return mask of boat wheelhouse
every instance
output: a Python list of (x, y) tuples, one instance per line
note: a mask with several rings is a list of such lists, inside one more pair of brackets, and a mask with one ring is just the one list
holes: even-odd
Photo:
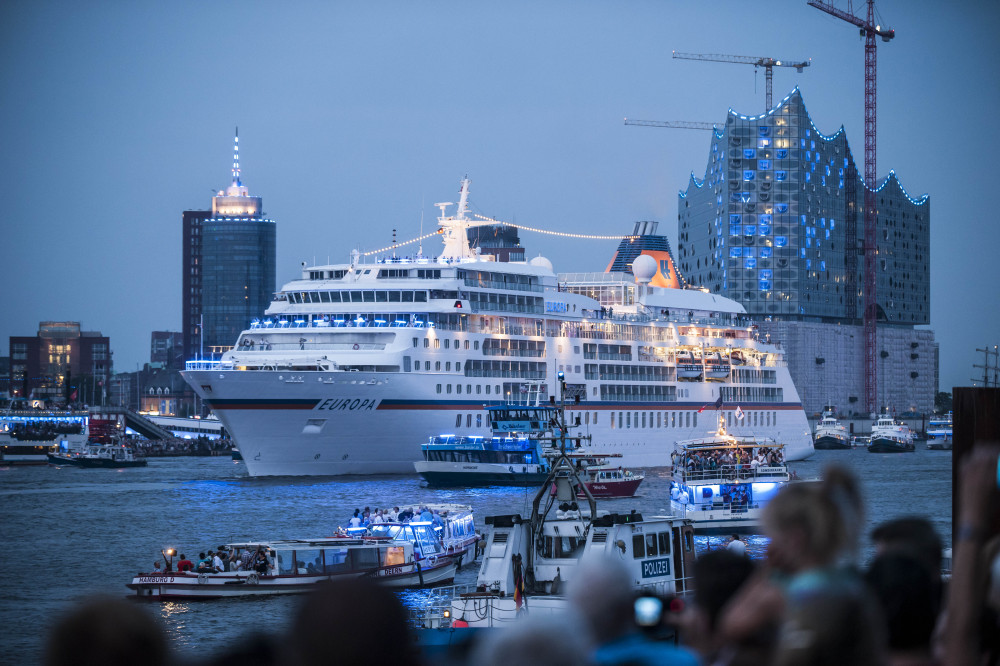
[(911, 452), (915, 451), (912, 433), (906, 423), (898, 420), (886, 411), (874, 422), (867, 450), (872, 453), (884, 453)]
[(424, 506), (438, 519), (427, 522), (418, 520), (402, 523), (391, 522), (371, 525), (367, 528), (367, 535), (374, 537), (411, 540), (415, 542), (422, 552), (433, 547), (433, 542), (440, 542), (442, 553), (454, 559), (458, 568), (474, 561), (476, 545), (480, 538), (476, 531), (472, 506), (453, 504), (412, 504), (411, 507)]
[(473, 227), (497, 222), (468, 216), (468, 180), (464, 180), (457, 215), (444, 214), (449, 204), (442, 204), (439, 228), (444, 247), (441, 256), (353, 253), (350, 263), (303, 267), (301, 277), (284, 285), (262, 317), (251, 324), (220, 359), (189, 361), (183, 376), (233, 436), (251, 475), (315, 475), (409, 473), (422, 451), (412, 443), (446, 432), (462, 439), (489, 435), (488, 405), (503, 403), (536, 383), (547, 397), (560, 370), (581, 399), (570, 411), (608, 453), (622, 453), (622, 463), (630, 467), (668, 466), (668, 453), (661, 441), (692, 437), (700, 431), (698, 410), (721, 399), (728, 414), (739, 404), (749, 418), (732, 429), (747, 428), (786, 441), (786, 456), (796, 460), (814, 452), (807, 421), (780, 348), (761, 339), (739, 303), (697, 289), (651, 287), (647, 273), (555, 273), (547, 258), (502, 263), (469, 247), (467, 233)]
[(772, 440), (752, 437), (738, 437), (728, 434), (724, 418), (720, 417), (718, 430), (714, 434), (677, 443), (671, 482), (671, 512), (692, 521), (696, 534), (754, 533), (759, 526), (763, 508), (790, 479), (784, 455), (784, 446)]
[(447, 555), (429, 526), (407, 525), (398, 530), (407, 533), (399, 538), (383, 537), (334, 537), (314, 539), (232, 543), (225, 547), (227, 551), (256, 553), (259, 549), (267, 555), (267, 564), (259, 569), (204, 573), (169, 571), (137, 574), (126, 586), (135, 591), (138, 598), (156, 601), (182, 599), (211, 599), (232, 597), (301, 594), (314, 590), (317, 583), (340, 577), (370, 577), (382, 584), (394, 587), (425, 587), (452, 582), (457, 568), (453, 558)]

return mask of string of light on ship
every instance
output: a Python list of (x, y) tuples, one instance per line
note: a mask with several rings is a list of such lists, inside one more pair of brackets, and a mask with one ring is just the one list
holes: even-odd
[[(486, 223), (513, 227), (521, 230), (561, 237), (581, 239), (604, 240), (613, 240), (636, 239), (638, 235), (601, 235), (581, 234), (553, 231), (503, 221), (473, 213), (474, 217)], [(369, 256), (393, 250), (397, 248), (424, 240), (443, 233), (443, 229), (437, 231), (375, 250), (361, 253), (361, 256)]]

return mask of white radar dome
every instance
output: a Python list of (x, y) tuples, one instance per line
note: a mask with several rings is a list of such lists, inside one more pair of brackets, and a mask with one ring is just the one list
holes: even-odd
[(644, 254), (637, 257), (631, 264), (633, 274), (638, 282), (648, 283), (657, 274), (657, 261), (652, 257)]
[(539, 255), (529, 261), (529, 265), (544, 268), (554, 273), (553, 266), (550, 260), (540, 255)]

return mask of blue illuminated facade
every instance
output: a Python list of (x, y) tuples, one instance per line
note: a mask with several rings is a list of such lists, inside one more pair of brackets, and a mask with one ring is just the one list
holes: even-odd
[[(813, 125), (797, 88), (776, 107), (762, 116), (742, 116), (730, 110), (724, 129), (713, 132), (707, 171), (703, 180), (693, 178), (679, 196), (678, 247), (680, 269), (691, 284), (700, 285), (742, 303), (750, 314), (762, 319), (858, 323), (863, 313), (863, 182), (843, 130), (825, 136)], [(892, 172), (876, 188), (877, 220), (877, 303), (881, 322), (905, 326), (930, 323), (929, 197), (910, 198)]]

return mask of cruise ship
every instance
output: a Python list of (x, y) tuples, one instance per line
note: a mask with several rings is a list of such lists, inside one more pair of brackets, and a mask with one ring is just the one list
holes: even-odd
[(814, 451), (807, 419), (779, 347), (759, 339), (741, 304), (697, 289), (663, 288), (651, 285), (664, 263), (644, 253), (631, 262), (633, 272), (556, 274), (546, 257), (523, 262), (499, 262), (469, 246), (468, 229), (498, 221), (468, 214), (469, 180), (464, 179), (458, 204), (442, 203), (437, 232), (444, 244), (440, 256), (399, 257), (395, 249), (368, 261), (355, 249), (347, 264), (303, 266), (301, 277), (284, 285), (260, 320), (255, 320), (221, 359), (188, 361), (183, 376), (232, 434), (252, 476), (411, 473), (429, 435), (488, 436), (487, 405), (519, 400), (540, 383), (544, 396), (555, 391), (557, 373), (564, 372), (573, 403), (569, 414), (605, 453), (621, 453), (620, 464), (631, 467), (669, 466), (675, 443), (715, 430), (721, 411), (731, 433), (771, 438), (784, 443), (787, 460), (806, 458)]

